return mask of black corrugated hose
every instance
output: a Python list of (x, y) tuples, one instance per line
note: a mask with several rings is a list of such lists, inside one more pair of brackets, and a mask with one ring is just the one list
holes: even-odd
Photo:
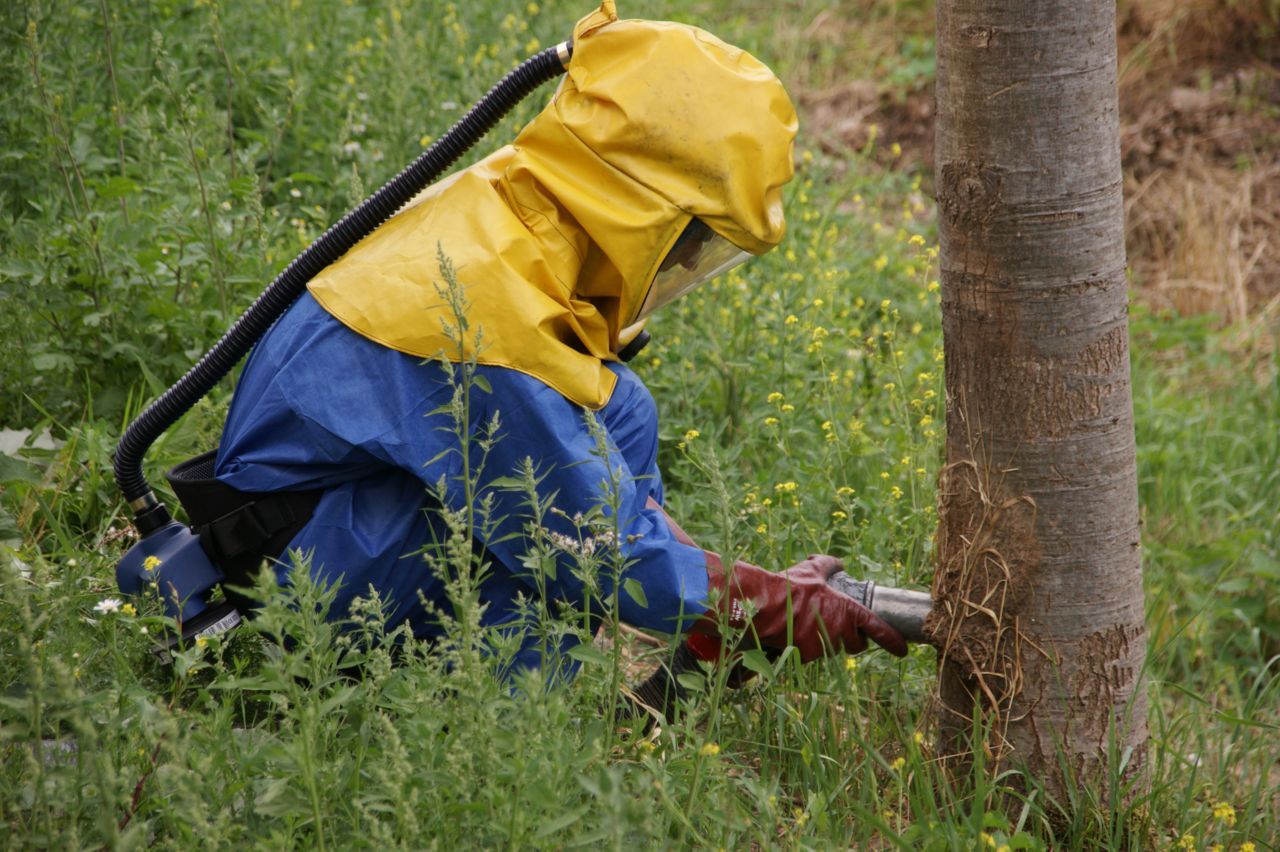
[(210, 351), (129, 426), (114, 453), (114, 476), (126, 500), (135, 511), (135, 523), (143, 536), (169, 522), (168, 510), (155, 499), (142, 470), (143, 457), (154, 441), (221, 380), (304, 291), (309, 281), (388, 219), (410, 199), (433, 182), (520, 101), (544, 82), (563, 74), (572, 50), (571, 41), (539, 52), (506, 75), (439, 140), (394, 178), (326, 231), (290, 263), (243, 314)]

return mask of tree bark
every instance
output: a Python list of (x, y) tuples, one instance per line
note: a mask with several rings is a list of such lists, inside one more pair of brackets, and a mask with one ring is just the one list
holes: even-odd
[(1145, 690), (1141, 678), (1145, 649), (1135, 452), (1129, 364), (1114, 0), (939, 0), (937, 8), (937, 117), (936, 169), (947, 401), (946, 461), (940, 481), (934, 613), (927, 627), (941, 648), (938, 714), (944, 748), (959, 754), (979, 704), (993, 726), (986, 748), (1000, 766), (1022, 762), (1058, 796), (1064, 788), (1063, 768), (1080, 780), (1105, 778), (1110, 742), (1126, 776), (1141, 768), (1147, 739)]

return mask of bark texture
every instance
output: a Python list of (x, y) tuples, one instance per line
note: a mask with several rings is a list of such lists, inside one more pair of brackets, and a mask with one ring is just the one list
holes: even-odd
[(938, 0), (936, 169), (947, 395), (946, 461), (940, 483), (934, 613), (927, 627), (940, 647), (939, 715), (944, 747), (956, 748), (971, 725), (975, 702), (995, 714), (989, 751), (1001, 761), (1022, 760), (1056, 792), (1062, 789), (1060, 749), (1072, 774), (1105, 778), (1109, 731), (1133, 749), (1125, 773), (1139, 769), (1147, 740), (1145, 691), (1140, 676), (1145, 647), (1128, 328), (1117, 95), (1115, 0)]

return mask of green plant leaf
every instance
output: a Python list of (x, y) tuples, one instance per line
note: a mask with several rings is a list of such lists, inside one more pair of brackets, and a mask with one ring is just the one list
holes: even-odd
[(564, 813), (543, 823), (534, 834), (535, 837), (544, 838), (556, 833), (574, 824), (587, 812), (590, 806), (584, 806)]
[(0, 453), (0, 484), (6, 484), (16, 482), (27, 482), (36, 483), (40, 481), (39, 469), (35, 466), (22, 460)]
[(623, 583), (623, 587), (627, 594), (642, 608), (648, 608), (648, 604), (647, 597), (642, 586), (639, 581), (634, 578), (627, 578)]
[(681, 686), (691, 691), (700, 692), (704, 690), (706, 682), (705, 678), (702, 674), (694, 672), (684, 672), (677, 675), (676, 679)]
[(763, 650), (757, 648), (749, 650), (743, 653), (741, 662), (744, 667), (756, 673), (766, 680), (772, 678), (774, 671), (773, 665)]
[(589, 643), (582, 643), (575, 646), (568, 651), (568, 656), (584, 664), (594, 665), (598, 664), (603, 665), (608, 663), (609, 659), (599, 648)]
[(96, 190), (99, 197), (106, 200), (113, 200), (123, 198), (136, 194), (139, 190), (138, 184), (132, 179), (117, 175), (97, 182)]

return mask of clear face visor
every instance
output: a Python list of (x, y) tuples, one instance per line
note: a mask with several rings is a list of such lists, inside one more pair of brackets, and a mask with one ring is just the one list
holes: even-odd
[(664, 258), (634, 321), (638, 322), (647, 318), (657, 310), (705, 282), (739, 265), (752, 256), (712, 230), (695, 217), (688, 225)]

